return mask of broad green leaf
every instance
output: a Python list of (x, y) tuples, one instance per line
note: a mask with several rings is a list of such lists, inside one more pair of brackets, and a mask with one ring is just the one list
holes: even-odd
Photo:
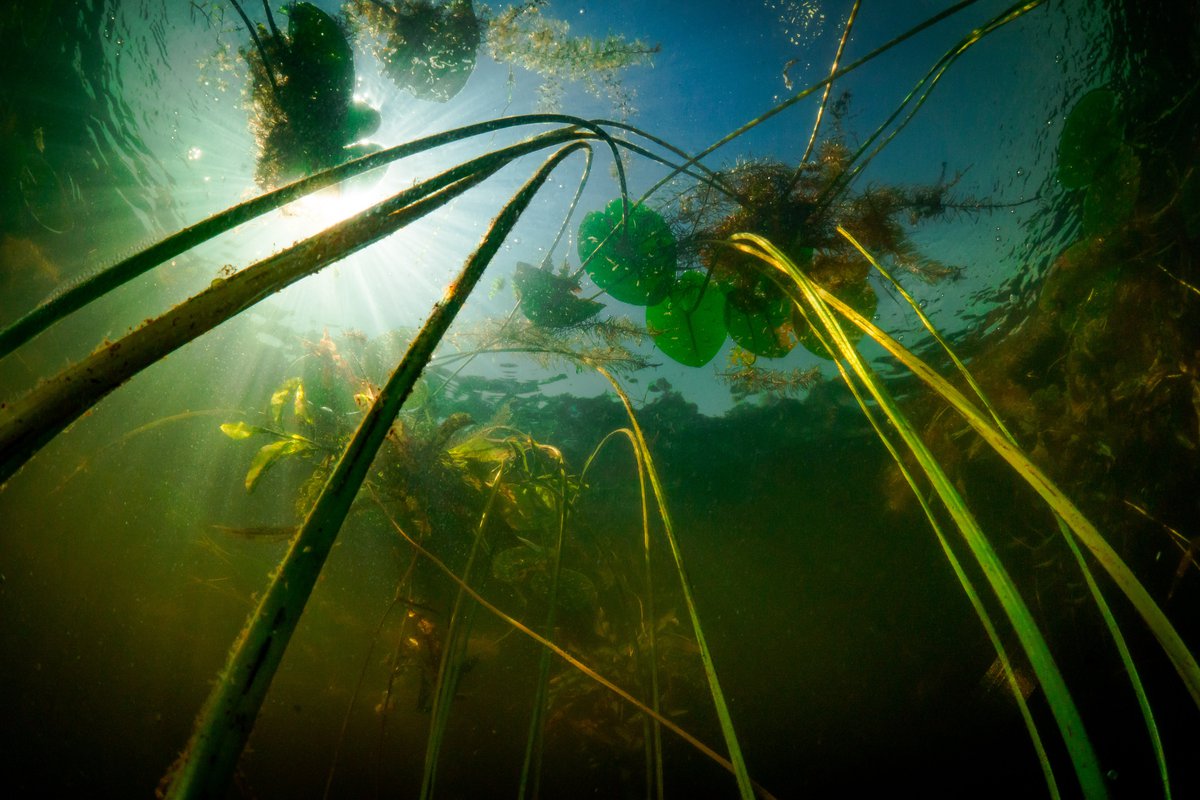
[(1075, 105), (1066, 118), (1058, 146), (1058, 177), (1063, 186), (1068, 189), (1080, 189), (1091, 183), (1097, 175), (1098, 170), (1111, 160), (1122, 143), (1123, 134), (1116, 95), (1106, 87), (1089, 91)]
[(518, 261), (513, 281), (522, 312), (531, 322), (545, 328), (563, 328), (577, 325), (591, 318), (604, 308), (604, 304), (578, 297), (579, 287), (578, 279), (558, 275), (547, 269), (538, 268)]
[(284, 381), (272, 395), (269, 402), (269, 407), (271, 418), (276, 426), (282, 426), (282, 416), (284, 407), (288, 400), (298, 390), (303, 393), (302, 378), (294, 377)]
[[(846, 285), (834, 291), (833, 294), (847, 304), (865, 318), (871, 319), (874, 315), (878, 302), (877, 296), (868, 281), (864, 280), (859, 282)], [(812, 332), (807, 323), (797, 310), (793, 314), (793, 323), (799, 342), (813, 354), (825, 359), (833, 360), (829, 353)], [(851, 343), (855, 343), (864, 336), (861, 328), (844, 321), (842, 327)]]
[(250, 425), (244, 422), (239, 422), (235, 423), (225, 423), (220, 425), (220, 430), (228, 437), (235, 440), (240, 440), (245, 439), (255, 434), (268, 433), (270, 432), (258, 426)]
[(669, 357), (688, 366), (701, 366), (707, 363), (718, 353), (726, 338), (724, 294), (699, 271), (691, 271), (681, 274), (665, 299), (647, 308), (646, 316), (647, 326), (657, 346)]
[(1140, 159), (1128, 145), (1122, 144), (1112, 159), (1096, 172), (1096, 176), (1087, 190), (1083, 204), (1082, 229), (1085, 234), (1098, 234), (1110, 231), (1128, 218), (1136, 202), (1140, 185)]
[(770, 282), (762, 282), (753, 289), (735, 289), (726, 294), (725, 323), (731, 338), (746, 350), (757, 355), (772, 358), (783, 357), (793, 348), (795, 341), (792, 337), (789, 312), (790, 300)]
[(302, 382), (298, 381), (296, 386), (293, 405), (293, 412), (296, 420), (305, 422), (310, 425), (314, 424), (314, 420), (312, 416), (306, 396), (304, 385)]
[(652, 305), (661, 301), (670, 289), (675, 275), (677, 250), (675, 238), (666, 222), (658, 213), (643, 205), (632, 207), (629, 212), (628, 230), (623, 223), (623, 201), (619, 198), (612, 201), (604, 210), (589, 213), (579, 226), (578, 252), (585, 269), (597, 286), (619, 301), (635, 305)]
[(271, 443), (262, 447), (255, 455), (245, 477), (245, 486), (248, 491), (252, 491), (267, 470), (281, 458), (293, 455), (311, 449), (311, 444), (305, 440), (292, 437)]

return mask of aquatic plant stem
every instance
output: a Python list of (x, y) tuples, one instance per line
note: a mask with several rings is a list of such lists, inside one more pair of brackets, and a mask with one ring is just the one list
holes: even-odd
[[(649, 668), (651, 695), (651, 707), (656, 714), (661, 712), (657, 644), (656, 616), (653, 578), (651, 566), (649, 509), (644, 460), (634, 432), (627, 428), (621, 428), (609, 433), (597, 446), (585, 463), (580, 475), (580, 484), (583, 485), (588, 471), (595, 458), (608, 442), (620, 434), (628, 439), (637, 471), (642, 521), (643, 549), (646, 589), (646, 601), (641, 606), (643, 627), (646, 636), (649, 654)], [(664, 791), (661, 726), (657, 718), (646, 716), (650, 729), (646, 738), (647, 750), (647, 771), (648, 783), (653, 780), (654, 796), (660, 800), (665, 796)]]
[[(825, 86), (811, 133), (808, 142), (800, 159), (800, 165), (794, 173), (790, 183), (782, 195), (787, 196), (801, 177), (803, 167), (810, 157), (816, 143), (817, 137), (823, 117), (832, 89), (833, 83), (831, 79)], [(837, 74), (839, 64), (861, 5), (861, 0), (856, 0), (849, 14), (830, 69), (831, 74)]]
[(440, 341), (524, 210), (561, 160), (587, 144), (573, 142), (554, 153), (505, 206), (442, 299), (434, 308), (394, 372), (376, 397), (325, 484), (305, 522), (273, 576), (259, 604), (230, 651), (228, 662), (200, 713), (177, 775), (171, 780), (168, 796), (172, 800), (215, 797), (225, 792), (275, 672), (341, 526), (375, 456), (402, 405)]
[(1084, 794), (1087, 798), (1103, 798), (1107, 792), (1097, 759), (1070, 693), (1037, 625), (1003, 565), (950, 481), (906, 418), (849, 341), (830, 309), (832, 295), (813, 282), (768, 240), (756, 235), (743, 233), (730, 237), (739, 250), (762, 259), (787, 277), (801, 294), (804, 303), (798, 306), (813, 313), (820, 326), (887, 416), (926, 475), (959, 529), (1010, 620), (1040, 682), (1069, 753)]
[[(521, 799), (538, 797), (539, 793), (544, 726), (551, 659), (550, 651), (543, 649), (539, 660), (537, 680), (517, 795)], [(544, 626), (547, 638), (554, 636), (557, 612), (557, 601), (562, 565), (563, 546), (569, 507), (567, 497), (568, 476), (561, 452), (554, 449), (558, 465), (558, 519), (548, 600), (548, 610)]]
[[(1155, 719), (1138, 670), (1129, 650), (1124, 636), (1098, 586), (1087, 562), (1062, 518), (1054, 513), (1057, 527), (1064, 538), (1084, 578), (1090, 593), (1116, 647), (1140, 708), (1157, 762), (1165, 796), (1169, 800), (1171, 793), (1165, 755)], [(1006, 426), (970, 371), (936, 329), (915, 300), (893, 276), (841, 225), (836, 230), (853, 245), (875, 269), (897, 289), (921, 322), (951, 359), (957, 369), (991, 417), (997, 428), (1013, 446), (1018, 446), (1015, 438)]]
[[(994, 31), (1015, 20), (1043, 4), (1046, 0), (1023, 0), (1004, 10), (984, 25), (973, 30), (942, 56), (926, 73), (889, 116), (858, 148), (851, 156), (848, 163), (856, 166), (835, 176), (816, 199), (813, 204), (822, 209), (864, 169), (867, 164), (909, 123), (928, 98), (933, 89), (952, 64), (969, 49)], [(902, 122), (894, 128), (872, 152), (864, 158), (864, 154), (899, 116), (915, 97), (916, 101)]]
[(590, 365), (609, 381), (624, 406), (644, 461), (645, 469), (655, 496), (667, 540), (673, 557), (683, 596), (689, 614), (712, 697), (742, 800), (753, 798), (753, 789), (725, 697), (720, 685), (711, 652), (701, 626), (689, 579), (685, 569), (667, 504), (666, 495), (649, 451), (648, 445), (636, 417), (630, 399), (620, 384), (603, 366), (594, 363)]
[(0, 404), (0, 487), (41, 447), (112, 390), (149, 365), (277, 291), (430, 213), (484, 180), (518, 157), (585, 136), (570, 129), (546, 133), (466, 162), (414, 186), (353, 217), (223, 279), (160, 316), (146, 322), (117, 341), (105, 345), (10, 404)]
[(841, 77), (855, 70), (921, 32), (973, 4), (979, 0), (962, 0), (957, 3), (927, 19), (912, 28), (862, 56), (846, 66), (831, 73), (828, 77), (811, 85), (745, 123), (694, 155), (644, 192), (639, 202), (652, 195), (677, 175), (725, 145), (772, 118)]
[[(945, 556), (979, 620), (1001, 664), (1007, 683), (1019, 710), (1042, 769), (1050, 797), (1055, 800), (1061, 796), (1047, 752), (1015, 673), (1010, 658), (991, 616), (953, 549), (923, 491), (906, 465), (896, 446), (863, 395), (858, 384), (847, 370), (845, 362), (841, 358), (833, 360), (838, 372), (880, 441), (887, 450), (923, 512)], [(813, 323), (805, 308), (800, 310), (820, 344), (830, 353), (836, 352), (834, 347)]]
[(501, 118), (465, 126), (411, 141), (370, 154), (297, 181), (236, 205), (172, 234), (153, 245), (54, 294), (36, 308), (0, 331), (0, 360), (62, 319), (138, 276), (175, 257), (246, 222), (323, 188), (412, 155), (477, 136), (513, 127), (548, 124), (562, 124), (589, 131), (609, 144), (615, 158), (619, 159), (612, 139), (599, 125), (583, 118), (562, 114), (529, 114)]
[(421, 800), (427, 800), (434, 795), (440, 754), (459, 677), (466, 644), (473, 619), (473, 606), (467, 608), (468, 597), (463, 588), (470, 579), (477, 555), (481, 547), (494, 504), (504, 477), (506, 464), (502, 463), (497, 471), (490, 488), (475, 533), (452, 608), (436, 677), (430, 727), (428, 732), (420, 794)]
[[(469, 586), (435, 555), (427, 550), (408, 534), (389, 516), (389, 520), (399, 535), (411, 546), (454, 582), (462, 587), (479, 605), (516, 630), (552, 652), (595, 682), (607, 689), (644, 714), (652, 716), (665, 728), (674, 733), (704, 755), (732, 773), (735, 767), (729, 760), (676, 723), (650, 708), (631, 694), (603, 676), (558, 645), (530, 628), (489, 601)], [(758, 783), (751, 781), (759, 796), (765, 800), (776, 800), (774, 796)]]
[[(841, 300), (818, 285), (814, 285), (813, 290), (819, 298), (867, 334), (941, 396), (1026, 482), (1066, 523), (1076, 537), (1091, 553), (1125, 595), (1145, 622), (1168, 656), (1196, 705), (1200, 709), (1200, 666), (1170, 621), (1130, 569), (1080, 510), (1019, 447), (1005, 437), (983, 414), (952, 385), (905, 347)], [(739, 233), (738, 239), (751, 236)]]

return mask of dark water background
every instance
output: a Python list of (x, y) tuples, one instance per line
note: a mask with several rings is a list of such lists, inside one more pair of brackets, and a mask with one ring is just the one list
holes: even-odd
[[(221, 435), (217, 425), (259, 410), (309, 342), (356, 327), (371, 336), (416, 325), (449, 276), (506, 194), (463, 201), (408, 244), (420, 268), (401, 280), (367, 259), (229, 322), (137, 376), (36, 456), (0, 494), (0, 795), (148, 796), (186, 741), (196, 712), (285, 542), (230, 536), (222, 527), (290, 524), (304, 466), (283, 464), (251, 495), (241, 485), (251, 452)], [(924, 521), (896, 485), (886, 455), (837, 384), (823, 384), (801, 399), (734, 404), (709, 371), (665, 367), (630, 384), (665, 482), (700, 610), (752, 775), (779, 797), (903, 792), (923, 796), (1040, 796), (1046, 789), (1014, 702), (986, 677), (995, 656)], [(231, 14), (215, 17), (198, 3), (95, 1), (9, 4), (0, 14), (0, 114), (4, 144), (0, 322), (8, 323), (52, 290), (173, 230), (253, 194), (253, 146), (239, 99), (242, 76), (197, 65), (242, 36)], [(936, 180), (945, 161), (964, 195), (1028, 202), (999, 212), (953, 218), (915, 233), (919, 246), (969, 270), (960, 283), (915, 289), (938, 325), (976, 349), (1031, 307), (1045, 270), (1078, 226), (1053, 179), (1053, 151), (1064, 113), (1086, 89), (1144, 70), (1157, 36), (1165, 51), (1188, 39), (1189, 27), (1158, 29), (1154, 9), (1132, 12), (1080, 2), (1050, 2), (973, 51), (864, 179), (898, 183)], [(401, 619), (391, 601), (411, 553), (376, 513), (352, 513), (261, 712), (232, 797), (320, 797), (336, 760), (331, 797), (416, 796), (429, 714), (420, 709), (417, 669), (401, 675), (387, 720), (379, 713)], [(654, 70), (630, 75), (639, 90), (639, 124), (694, 151), (786, 96), (778, 72), (800, 54), (799, 86), (823, 75), (848, 8), (830, 3), (823, 28), (805, 30), (779, 22), (784, 3), (745, 3), (744, 18), (729, 21), (729, 3), (553, 3), (579, 33), (617, 30), (664, 44)], [(1046, 537), (1051, 520), (1000, 465), (985, 458), (962, 467), (968, 498), (1027, 593), (1080, 703), (1114, 796), (1153, 797), (1155, 765), (1118, 663), (1061, 551), (1028, 547)], [(474, 665), (460, 684), (442, 760), (441, 797), (515, 795), (539, 651), (480, 611)], [(8, 400), (130, 326), (207, 285), (224, 263), (243, 265), (299, 237), (308, 221), (272, 217), (204, 247), (76, 316), (0, 364), (0, 398)], [(607, 705), (589, 736), (582, 711), (547, 739), (543, 796), (643, 797), (643, 752), (605, 729)], [(509, 424), (562, 449), (575, 471), (606, 433), (625, 424), (620, 407), (599, 383), (573, 377), (566, 388), (508, 398)], [(1002, 4), (984, 3), (849, 78), (857, 136), (869, 134), (938, 55)], [(599, 459), (575, 519), (587, 553), (630, 561), (640, 534), (639, 499), (629, 452), (614, 448)], [(507, 101), (504, 68), (482, 62), (461, 102), (463, 113), (390, 95), (368, 70), (365, 89), (384, 100), (386, 143), (532, 105), (528, 75)], [(1177, 798), (1198, 794), (1196, 710), (1131, 613), (1119, 608), (1159, 714)], [(665, 733), (668, 796), (735, 796), (730, 776)], [(726, 165), (738, 157), (798, 157), (812, 121), (800, 108), (719, 154)], [(851, 47), (860, 54), (944, 6), (922, 1), (899, 10), (866, 4)], [(721, 740), (709, 700), (681, 678), (676, 720), (710, 744)], [(540, 257), (559, 220), (549, 211), (517, 231), (500, 269)], [(1171, 582), (1174, 552), (1150, 545), (1133, 563), (1157, 599)], [(1067, 797), (1076, 790), (1042, 696), (1030, 698)], [(507, 357), (472, 368), (485, 378), (545, 378), (558, 371)], [(1173, 598), (1185, 635), (1196, 636), (1196, 576)], [(508, 289), (468, 306), (468, 321), (507, 314)], [(880, 303), (879, 324), (918, 340), (914, 326), (893, 302)], [(504, 403), (485, 393), (452, 403), (483, 421)], [(452, 589), (429, 572), (422, 577), (438, 613), (448, 610)], [(687, 628), (677, 592), (663, 588), (662, 607)], [(608, 183), (585, 194), (584, 210), (598, 207), (613, 193)], [(407, 185), (413, 175), (392, 170), (382, 185)], [(817, 359), (796, 352), (783, 365), (809, 367)], [(575, 188), (570, 177), (550, 204), (559, 207)], [(1184, 69), (1159, 82), (1196, 80)], [(500, 605), (520, 605), (493, 584)], [(648, 391), (663, 376), (675, 390)], [(588, 114), (591, 98), (568, 95)]]

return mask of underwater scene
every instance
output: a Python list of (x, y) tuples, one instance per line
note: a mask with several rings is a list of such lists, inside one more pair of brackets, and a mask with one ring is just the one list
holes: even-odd
[(1200, 797), (1200, 5), (1179, 0), (641, 0), (50, 0), (0, 5), (0, 737), (0, 795), (165, 798)]

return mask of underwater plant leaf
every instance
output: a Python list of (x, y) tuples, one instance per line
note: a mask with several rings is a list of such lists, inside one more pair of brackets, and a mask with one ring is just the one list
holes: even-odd
[(464, 0), (436, 3), (426, 0), (397, 0), (387, 4), (371, 0), (357, 0), (347, 5), (348, 12), (373, 39), (372, 52), (383, 64), (383, 71), (395, 83), (421, 100), (446, 103), (460, 92), (475, 69), (478, 49), (481, 41), (481, 25), (471, 2)]
[(772, 283), (764, 282), (752, 290), (737, 287), (726, 294), (725, 324), (731, 338), (746, 350), (756, 355), (771, 358), (779, 358), (791, 351), (795, 344), (789, 321), (790, 302)]
[(354, 93), (354, 53), (336, 20), (309, 2), (296, 2), (288, 7), (288, 35), (293, 64), (304, 64), (303, 70), (289, 69), (289, 80), (300, 79), (306, 94), (312, 94), (308, 89), (334, 93), (346, 105)]
[(547, 269), (543, 269), (518, 261), (513, 281), (523, 315), (536, 325), (546, 328), (563, 328), (577, 325), (591, 318), (605, 307), (602, 303), (578, 297), (579, 286), (578, 279), (559, 275)]
[(623, 224), (624, 202), (618, 197), (603, 210), (588, 213), (579, 226), (578, 252), (585, 269), (597, 286), (619, 301), (635, 305), (652, 305), (662, 301), (670, 289), (676, 271), (677, 247), (674, 235), (661, 215), (644, 205), (630, 207), (627, 231)]
[(1140, 160), (1131, 147), (1122, 143), (1113, 157), (1097, 174), (1087, 189), (1083, 204), (1082, 229), (1085, 234), (1098, 234), (1110, 231), (1127, 219), (1133, 210), (1140, 187)]
[[(1045, 639), (1000, 558), (944, 470), (881, 381), (858, 352), (833, 313), (833, 309), (865, 331), (869, 330), (872, 338), (892, 352), (894, 340), (873, 325), (841, 298), (817, 285), (766, 239), (752, 234), (736, 234), (733, 241), (755, 245), (742, 251), (758, 255), (774, 268), (788, 275), (796, 284), (803, 300), (797, 299), (797, 307), (809, 313), (820, 328), (812, 333), (815, 337), (829, 341), (838, 352), (837, 366), (849, 386), (854, 386), (846, 367), (870, 394), (916, 460), (961, 533), (1013, 627), (1046, 696), (1086, 797), (1106, 797), (1106, 790), (1097, 759), (1073, 699)], [(973, 412), (973, 419), (981, 419), (979, 411), (947, 383), (948, 392), (938, 391), (957, 408), (960, 401)], [(921, 375), (937, 375), (914, 356), (903, 361)], [(1009, 444), (997, 430), (984, 421), (987, 431)]]
[(220, 430), (228, 437), (235, 440), (240, 440), (245, 439), (255, 434), (269, 433), (271, 432), (258, 426), (250, 425), (244, 422), (239, 422), (235, 423), (225, 423), (220, 425)]
[[(869, 319), (873, 317), (878, 304), (878, 298), (870, 284), (866, 280), (844, 286), (832, 293), (864, 317)], [(813, 354), (823, 359), (832, 360), (832, 357), (801, 315), (797, 312), (793, 314), (793, 325), (800, 343)], [(846, 336), (853, 345), (863, 337), (862, 331), (854, 327), (848, 327), (845, 332)]]
[(1089, 91), (1077, 102), (1067, 116), (1058, 144), (1058, 178), (1066, 189), (1081, 189), (1092, 182), (1100, 168), (1110, 160), (1121, 145), (1123, 133), (1118, 114), (1117, 96), (1106, 87)]
[(720, 350), (726, 339), (724, 294), (699, 271), (689, 271), (680, 275), (664, 301), (646, 308), (646, 324), (657, 347), (674, 360), (688, 366), (698, 367), (708, 363)]
[(272, 421), (277, 426), (282, 426), (282, 416), (284, 407), (290, 397), (298, 393), (303, 396), (303, 387), (302, 378), (294, 377), (284, 381), (272, 395), (269, 402), (269, 410)]
[(289, 437), (263, 446), (255, 455), (245, 477), (245, 486), (248, 491), (252, 491), (267, 470), (281, 458), (309, 450), (313, 446), (307, 441), (301, 438)]

